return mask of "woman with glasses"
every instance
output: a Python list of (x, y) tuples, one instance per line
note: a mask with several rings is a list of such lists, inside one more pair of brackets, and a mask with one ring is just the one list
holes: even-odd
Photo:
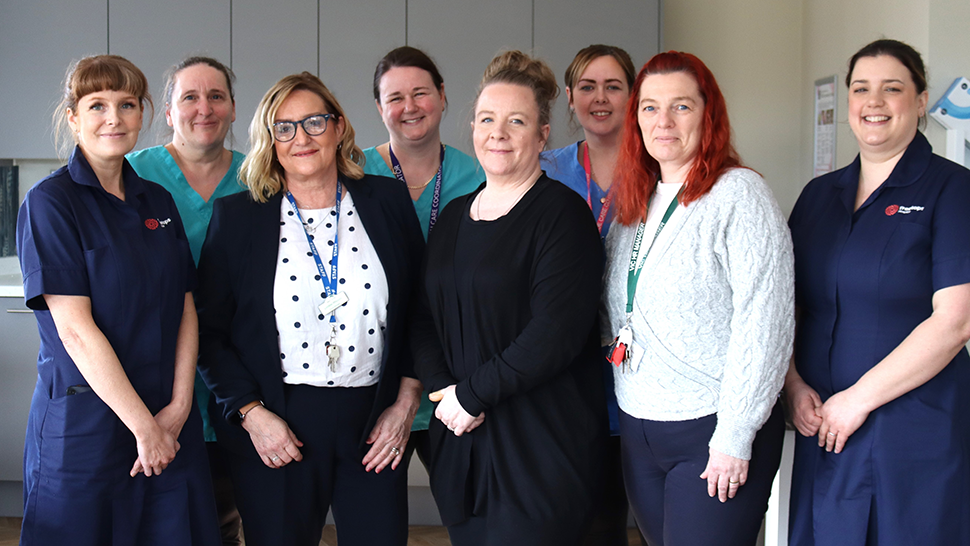
[[(225, 148), (225, 141), (235, 117), (233, 84), (235, 77), (230, 69), (216, 59), (205, 57), (189, 57), (174, 65), (167, 73), (165, 79), (165, 118), (173, 132), (170, 143), (127, 154), (127, 159), (139, 176), (160, 184), (172, 194), (182, 219), (193, 258), (197, 265), (215, 199), (244, 190), (238, 180), (238, 172), (245, 155)], [(195, 397), (201, 414), (224, 546), (242, 544), (241, 521), (233, 499), (231, 480), (209, 416), (208, 408), (211, 394), (198, 374), (194, 384)]]
[(316, 76), (307, 72), (283, 78), (263, 96), (250, 128), (251, 151), (239, 173), (249, 191), (217, 200), (199, 265), (200, 369), (226, 419), (214, 419), (218, 441), (227, 448), (237, 501), (248, 545), (318, 545), (328, 510), (332, 508), (341, 545), (405, 545), (407, 538), (406, 471), (400, 464), (414, 412), (410, 409), (421, 384), (414, 378), (406, 338), (406, 315), (425, 245), (406, 188), (389, 179), (364, 175), (353, 128), (336, 99)]

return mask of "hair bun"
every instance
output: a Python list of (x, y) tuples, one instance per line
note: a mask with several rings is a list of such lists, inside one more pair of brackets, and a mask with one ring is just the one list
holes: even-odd
[(494, 57), (485, 69), (479, 88), (479, 96), (484, 88), (493, 83), (505, 83), (525, 86), (533, 91), (538, 107), (540, 124), (545, 125), (549, 123), (551, 107), (559, 93), (559, 88), (554, 74), (550, 68), (544, 61), (530, 56), (518, 50), (512, 50), (503, 52)]

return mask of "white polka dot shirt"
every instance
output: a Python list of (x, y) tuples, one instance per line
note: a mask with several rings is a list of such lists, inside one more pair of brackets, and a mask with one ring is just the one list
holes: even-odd
[[(388, 302), (388, 287), (381, 262), (358, 216), (350, 193), (343, 189), (339, 223), (334, 208), (300, 211), (323, 263), (326, 274), (330, 276), (334, 237), (339, 227), (339, 251), (337, 275), (337, 291), (346, 293), (349, 301), (335, 311), (336, 323), (330, 323), (330, 315), (322, 315), (319, 308), (326, 296), (325, 286), (321, 279), (302, 225), (287, 199), (282, 200), (279, 250), (274, 289), (274, 302), (279, 340), (281, 368), (284, 382), (290, 384), (306, 384), (324, 387), (362, 387), (376, 384), (379, 380)], [(329, 368), (326, 347), (331, 338), (331, 326), (336, 328), (335, 344), (340, 348), (335, 371)]]

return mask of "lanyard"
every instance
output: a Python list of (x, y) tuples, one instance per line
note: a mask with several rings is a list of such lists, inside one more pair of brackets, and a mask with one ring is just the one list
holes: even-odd
[[(588, 143), (584, 142), (584, 159), (583, 166), (585, 171), (587, 187), (587, 203), (592, 211), (591, 186), (592, 188), (591, 177), (591, 167), (588, 148)], [(613, 187), (611, 185), (601, 209), (600, 213), (597, 219), (597, 226), (598, 230), (602, 235), (602, 228), (608, 215), (609, 210), (613, 199)]]
[[(430, 234), (437, 220), (440, 203), (440, 198), (442, 178), (443, 165), (445, 154), (445, 146), (441, 143), (440, 161), (439, 168), (435, 177), (435, 181), (432, 198), (428, 232)], [(388, 144), (389, 155), (391, 160), (395, 177), (407, 186), (407, 182), (400, 164), (393, 151), (390, 144)]]
[[(341, 183), (338, 181), (336, 189), (335, 216), (334, 224), (336, 228), (334, 234), (332, 255), (330, 271), (330, 275), (328, 276), (325, 269), (312, 237), (306, 229), (306, 225), (303, 221), (302, 216), (292, 195), (288, 190), (286, 196), (302, 226), (313, 257), (318, 269), (319, 274), (325, 290), (327, 297), (334, 297), (337, 293), (337, 271), (339, 248), (338, 242), (341, 195)], [(335, 312), (331, 314), (330, 321), (332, 323), (336, 322), (335, 316)]]
[[(633, 309), (633, 303), (638, 280), (647, 256), (660, 233), (678, 205), (679, 198), (682, 193), (685, 186), (683, 186), (670, 204), (665, 212), (649, 246), (644, 254), (642, 260), (640, 257), (645, 229), (646, 221), (646, 213), (644, 219), (639, 223), (633, 245), (628, 272), (626, 313), (632, 313)], [(656, 196), (656, 190), (650, 200), (652, 201)], [(647, 210), (649, 212), (649, 203)]]

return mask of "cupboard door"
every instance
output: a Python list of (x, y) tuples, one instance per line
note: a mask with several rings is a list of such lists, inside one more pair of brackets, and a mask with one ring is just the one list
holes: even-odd
[(4, 415), (0, 422), (0, 481), (21, 481), (23, 477), (23, 460), (26, 425), (31, 399), (37, 379), (37, 362), (39, 347), (39, 335), (36, 322), (32, 312), (26, 308), (22, 297), (0, 297), (0, 331), (3, 337), (0, 343), (0, 415)]

